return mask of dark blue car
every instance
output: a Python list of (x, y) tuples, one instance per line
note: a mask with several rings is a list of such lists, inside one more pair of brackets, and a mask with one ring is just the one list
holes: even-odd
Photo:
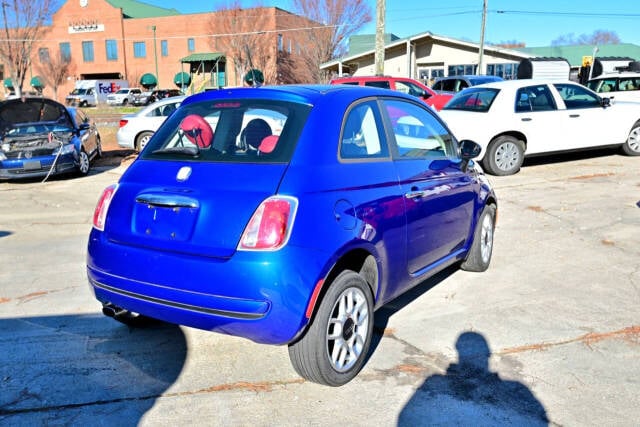
[(81, 110), (71, 107), (67, 107), (53, 100), (41, 97), (26, 97), (7, 100), (0, 104), (0, 179), (36, 178), (68, 173), (88, 174), (92, 160), (102, 154), (99, 134), (95, 125)]
[(479, 153), (479, 146), (471, 141), (457, 142), (433, 110), (413, 97), (379, 88), (334, 86), (287, 86), (218, 90), (191, 96), (169, 117), (117, 183), (107, 188), (98, 203), (88, 244), (87, 266), (89, 281), (106, 314), (124, 322), (150, 318), (243, 337), (265, 344), (288, 344), (291, 362), (301, 376), (319, 383), (335, 386), (351, 381), (363, 365), (372, 337), (374, 310), (450, 264), (460, 264), (465, 270), (482, 271), (488, 268), (492, 250), (497, 201), (488, 181), (471, 159)]

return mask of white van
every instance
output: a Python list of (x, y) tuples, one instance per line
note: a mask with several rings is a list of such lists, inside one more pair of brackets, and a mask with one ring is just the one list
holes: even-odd
[(78, 106), (80, 107), (95, 106), (100, 103), (106, 103), (108, 95), (116, 92), (124, 87), (128, 87), (128, 81), (116, 79), (105, 79), (101, 80), (80, 80), (76, 81), (74, 90), (66, 97), (65, 101), (67, 105)]

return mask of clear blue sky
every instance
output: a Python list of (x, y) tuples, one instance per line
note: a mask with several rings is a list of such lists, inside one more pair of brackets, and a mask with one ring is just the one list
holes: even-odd
[[(485, 33), (485, 42), (492, 43), (515, 41), (524, 42), (528, 47), (549, 46), (553, 40), (572, 33), (575, 37), (585, 34), (590, 35), (597, 30), (614, 31), (623, 43), (632, 43), (640, 45), (640, 9), (636, 0), (539, 0), (535, 2), (507, 0), (488, 0), (488, 11)], [(480, 36), (483, 0), (447, 0), (438, 2), (421, 0), (387, 0), (385, 32), (404, 37), (428, 31), (438, 35), (479, 42)], [(184, 13), (211, 12), (220, 2), (209, 0), (140, 0), (149, 4), (176, 9)], [(260, 0), (263, 6), (276, 6), (286, 10), (293, 11), (289, 0)], [(359, 34), (373, 34), (375, 30), (375, 14), (376, 0), (369, 0), (374, 16), (373, 22), (363, 29)], [(243, 0), (242, 7), (251, 7), (259, 2)]]

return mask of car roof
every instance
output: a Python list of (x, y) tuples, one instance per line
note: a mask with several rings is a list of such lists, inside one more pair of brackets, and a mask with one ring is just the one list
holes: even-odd
[(287, 85), (252, 87), (245, 87), (227, 88), (203, 92), (187, 97), (183, 104), (213, 99), (226, 99), (231, 97), (241, 99), (266, 99), (304, 103), (312, 105), (323, 99), (344, 96), (356, 99), (371, 96), (399, 97), (415, 101), (415, 97), (387, 89), (365, 86), (307, 84)]
[(578, 83), (568, 80), (542, 79), (517, 79), (513, 80), (503, 80), (491, 82), (486, 83), (467, 88), (465, 90), (481, 88), (505, 88), (516, 88), (535, 85), (544, 84), (570, 84), (579, 85)]

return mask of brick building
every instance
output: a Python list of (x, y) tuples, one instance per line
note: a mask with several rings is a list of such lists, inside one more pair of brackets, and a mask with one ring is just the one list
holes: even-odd
[[(133, 0), (68, 0), (53, 15), (51, 24), (44, 39), (38, 42), (32, 53), (31, 77), (44, 81), (44, 95), (54, 97), (53, 91), (38, 66), (53, 55), (62, 55), (71, 59), (72, 65), (66, 83), (59, 87), (57, 97), (61, 99), (72, 90), (76, 79), (126, 79), (131, 86), (156, 82), (159, 88), (176, 88), (180, 73), (188, 73), (189, 93), (201, 91), (208, 87), (238, 86), (242, 84), (242, 75), (250, 68), (262, 69), (268, 84), (308, 82), (307, 74), (301, 55), (306, 35), (319, 25), (315, 22), (275, 7), (230, 10), (192, 14), (182, 14), (176, 10), (157, 7)], [(22, 91), (30, 91), (28, 76)]]

